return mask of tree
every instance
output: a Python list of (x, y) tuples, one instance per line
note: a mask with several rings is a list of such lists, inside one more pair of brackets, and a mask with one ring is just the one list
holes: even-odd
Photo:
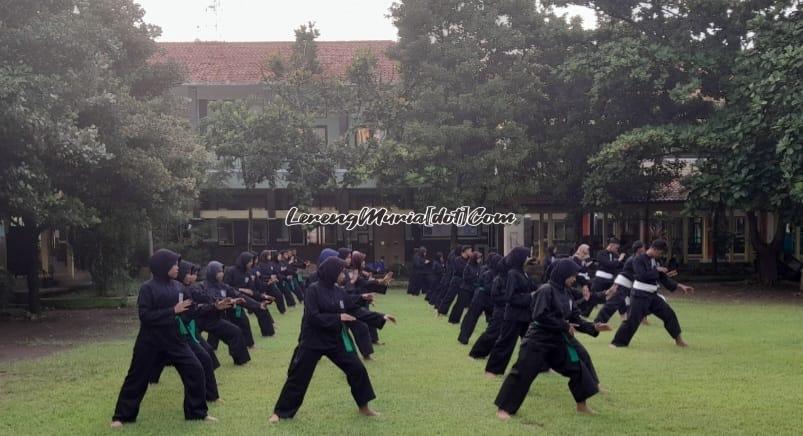
[[(141, 21), (145, 12), (130, 0), (73, 1), (69, 0), (0, 1), (4, 13), (0, 41), (0, 124), (0, 214), (30, 229), (28, 244), (36, 252), (40, 230), (53, 226), (67, 228), (77, 256), (89, 265), (96, 286), (105, 287), (125, 267), (140, 224), (168, 211), (175, 212), (191, 202), (200, 172), (195, 159), (201, 151), (184, 122), (166, 112), (171, 103), (163, 95), (179, 78), (173, 65), (149, 65), (147, 61), (156, 48), (153, 40), (160, 30)], [(29, 309), (36, 314), (40, 309), (38, 295), (39, 260), (35, 254), (28, 261)]]
[[(786, 223), (799, 223), (803, 206), (800, 189), (803, 178), (803, 161), (801, 157), (803, 116), (803, 55), (803, 22), (800, 11), (781, 3), (768, 12), (756, 15), (749, 23), (745, 48), (735, 59), (735, 71), (726, 103), (717, 117), (699, 129), (699, 135), (705, 138), (705, 159), (700, 162), (697, 173), (689, 178), (691, 209), (699, 209), (714, 201), (721, 201), (728, 207), (743, 209), (747, 214), (752, 244), (758, 255), (758, 277), (764, 284), (774, 284), (777, 280), (777, 261), (782, 246)], [(757, 217), (762, 213), (770, 213), (777, 219), (773, 234), (763, 233)]]

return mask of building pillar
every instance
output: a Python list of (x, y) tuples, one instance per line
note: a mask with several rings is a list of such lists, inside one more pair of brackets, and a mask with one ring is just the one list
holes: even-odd
[(602, 238), (601, 242), (603, 247), (607, 245), (608, 236), (607, 225), (607, 212), (603, 212), (602, 215), (602, 229), (601, 234)]
[(547, 244), (548, 248), (553, 246), (554, 226), (553, 216), (552, 212), (548, 212), (547, 219)]
[(539, 212), (538, 230), (537, 234), (538, 240), (538, 248), (539, 258), (544, 259), (546, 255), (545, 250), (543, 232), (544, 216), (543, 212)]
[(515, 247), (523, 245), (524, 223), (524, 215), (516, 215), (516, 223), (503, 226), (504, 242), (504, 253), (508, 253)]
[(688, 251), (689, 229), (689, 221), (686, 217), (682, 217), (682, 253), (683, 259), (682, 261), (684, 264), (688, 262)]

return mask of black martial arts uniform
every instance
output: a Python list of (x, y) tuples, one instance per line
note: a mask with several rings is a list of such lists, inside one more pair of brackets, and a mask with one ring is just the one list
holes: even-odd
[(440, 284), (445, 271), (442, 258), (435, 258), (429, 266), (430, 267), (427, 273), (427, 282), (428, 282), (425, 300), (431, 304), (434, 297), (436, 297), (439, 293)]
[(594, 325), (581, 317), (580, 312), (573, 303), (571, 292), (563, 286), (566, 279), (579, 271), (577, 265), (567, 259), (557, 261), (560, 265), (556, 266), (550, 282), (541, 286), (536, 293), (531, 324), (522, 342), (517, 361), (503, 383), (494, 403), (501, 409), (511, 414), (516, 413), (525, 399), (530, 388), (537, 375), (549, 368), (569, 378), (569, 388), (576, 402), (581, 403), (598, 392), (598, 381), (585, 362), (590, 363), (590, 356), (574, 336), (570, 334), (570, 323), (580, 325), (575, 330), (594, 336), (598, 335)]
[(599, 251), (595, 259), (596, 271), (591, 283), (591, 293), (590, 298), (579, 305), (581, 312), (584, 317), (588, 317), (596, 306), (600, 304), (604, 304), (606, 300), (605, 292), (613, 285), (615, 278), (621, 270), (623, 266), (623, 262), (619, 261), (618, 255), (606, 250)]
[(187, 338), (181, 336), (174, 307), (178, 302), (182, 286), (169, 276), (169, 272), (180, 260), (180, 255), (165, 249), (160, 249), (154, 253), (149, 262), (153, 278), (142, 285), (138, 297), (138, 308), (140, 323), (140, 329), (135, 342), (131, 364), (120, 392), (112, 421), (132, 422), (136, 420), (141, 402), (147, 390), (149, 379), (155, 366), (165, 357), (171, 362), (178, 372), (184, 386), (184, 415), (187, 420), (204, 419), (207, 415), (204, 368), (189, 345)]
[[(241, 365), (250, 361), (250, 355), (247, 349), (247, 345), (243, 331), (237, 324), (231, 322), (228, 317), (233, 317), (238, 310), (236, 307), (225, 311), (219, 311), (215, 306), (216, 302), (225, 298), (237, 298), (237, 293), (229, 286), (217, 280), (216, 276), (218, 272), (223, 271), (223, 266), (220, 262), (212, 261), (207, 266), (204, 282), (191, 286), (191, 297), (198, 306), (197, 313), (198, 313), (197, 322), (199, 330), (208, 332), (210, 346), (216, 348), (219, 340), (223, 341), (228, 347), (230, 355), (236, 365)], [(244, 316), (243, 310), (239, 309), (241, 316)]]
[(267, 284), (271, 277), (275, 275), (278, 280), (280, 277), (280, 267), (276, 261), (272, 259), (261, 259), (256, 268), (256, 273), (258, 273), (258, 282), (261, 292), (274, 298), (274, 303), (279, 313), (283, 315), (286, 311), (284, 296), (279, 287), (279, 282), (273, 283), (269, 285)]
[[(476, 277), (472, 286), (475, 290), (467, 314), (462, 318), (458, 339), (458, 343), (467, 344), (476, 327), (477, 322), (482, 314), (486, 313), (486, 320), (490, 323), (493, 309), (493, 305), (490, 294), (491, 286), (495, 274), (493, 269), (498, 260), (499, 255), (492, 253), (489, 257), (488, 264), (482, 267), (479, 273)], [(467, 276), (464, 273), (464, 282)]]
[(481, 270), (481, 266), (478, 262), (478, 257), (475, 253), (467, 262), (463, 270), (462, 278), (459, 287), (457, 299), (451, 310), (449, 317), (449, 322), (453, 324), (459, 324), (465, 311), (469, 307), (474, 295), (475, 290), (477, 289)]
[[(446, 315), (455, 299), (458, 295), (462, 284), (463, 273), (468, 262), (462, 255), (458, 254), (451, 260), (450, 279), (448, 286), (445, 290), (438, 307), (438, 312), (442, 315)], [(454, 321), (450, 316), (449, 323), (456, 323), (460, 320)]]
[(517, 340), (525, 335), (529, 324), (531, 315), (532, 293), (535, 289), (535, 283), (523, 270), (524, 263), (529, 255), (529, 250), (524, 247), (516, 247), (506, 257), (504, 261), (508, 263), (510, 269), (507, 274), (506, 287), (507, 304), (504, 315), (500, 333), (490, 353), (486, 366), (486, 372), (499, 375), (504, 374), (515, 348)]
[(317, 364), (322, 356), (326, 356), (345, 373), (354, 399), (359, 408), (366, 406), (375, 396), (366, 368), (357, 356), (355, 348), (341, 319), (341, 314), (348, 312), (362, 321), (380, 328), (384, 325), (384, 315), (366, 310), (354, 305), (355, 297), (349, 295), (335, 283), (338, 276), (345, 266), (345, 262), (332, 256), (318, 266), (319, 279), (307, 289), (299, 343), (294, 352), (288, 371), (288, 376), (273, 412), (281, 418), (293, 418), (301, 405)]
[(495, 343), (499, 336), (504, 319), (504, 315), (507, 304), (507, 299), (506, 288), (508, 268), (503, 260), (498, 260), (495, 270), (495, 276), (491, 286), (490, 295), (493, 307), (491, 319), (486, 329), (483, 333), (477, 340), (468, 355), (473, 358), (486, 358), (490, 353)]
[(664, 273), (656, 269), (660, 264), (645, 253), (635, 257), (633, 261), (634, 278), (630, 296), (630, 306), (626, 320), (620, 325), (612, 342), (616, 347), (624, 347), (628, 346), (639, 327), (643, 318), (652, 313), (664, 322), (664, 327), (673, 339), (677, 339), (681, 333), (679, 322), (674, 311), (666, 301), (658, 292), (659, 284), (673, 292), (677, 289), (678, 284)]
[[(220, 366), (214, 351), (208, 343), (203, 339), (197, 326), (198, 310), (198, 303), (194, 301), (188, 310), (176, 317), (179, 324), (179, 333), (188, 343), (204, 369), (206, 384), (206, 401), (216, 401), (219, 397), (214, 370)], [(182, 287), (182, 298), (191, 299), (191, 288), (183, 283), (186, 276), (198, 268), (190, 262), (180, 261), (179, 274), (176, 280)], [(150, 382), (154, 384), (158, 383), (164, 367), (171, 364), (167, 356), (163, 355), (161, 360), (154, 368)]]
[[(226, 269), (224, 278), (224, 282), (236, 290), (243, 289), (248, 289), (254, 294), (251, 297), (255, 303), (246, 305), (248, 312), (255, 314), (260, 328), (260, 332), (263, 337), (267, 337), (274, 336), (275, 332), (273, 319), (267, 308), (262, 308), (259, 303), (264, 300), (263, 295), (269, 295), (263, 289), (262, 285), (257, 282), (258, 277), (248, 269), (247, 265), (254, 257), (252, 253), (248, 252), (242, 252), (236, 260), (234, 267)], [(248, 295), (243, 293), (244, 298)]]
[(613, 314), (618, 311), (622, 316), (627, 312), (630, 302), (630, 291), (634, 277), (633, 264), (634, 256), (630, 256), (625, 262), (621, 272), (615, 278), (614, 283), (617, 287), (616, 293), (611, 298), (607, 299), (605, 303), (596, 316), (594, 322), (607, 323)]
[(429, 269), (429, 263), (419, 250), (413, 257), (411, 273), (408, 285), (407, 294), (418, 296), (426, 286), (425, 280), (426, 280), (427, 269)]

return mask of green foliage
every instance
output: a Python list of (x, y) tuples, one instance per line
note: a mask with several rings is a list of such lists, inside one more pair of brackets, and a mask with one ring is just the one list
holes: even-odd
[(0, 3), (4, 14), (0, 31), (0, 155), (0, 215), (24, 217), (26, 225), (67, 227), (77, 255), (92, 272), (95, 284), (102, 288), (126, 276), (135, 244), (144, 238), (148, 222), (186, 213), (191, 207), (209, 159), (167, 91), (180, 81), (180, 71), (174, 64), (150, 64), (148, 60), (156, 50), (154, 39), (161, 30), (143, 21), (144, 10), (130, 0), (71, 1), (67, 0), (8, 0)]

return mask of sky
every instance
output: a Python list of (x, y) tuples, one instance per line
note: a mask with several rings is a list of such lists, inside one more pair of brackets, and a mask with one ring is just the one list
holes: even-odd
[[(225, 41), (288, 41), (294, 39), (293, 29), (309, 21), (314, 21), (321, 34), (320, 41), (365, 40), (397, 40), (397, 32), (390, 19), (386, 17), (394, 0), (134, 0), (146, 10), (145, 21), (162, 27), (162, 35), (158, 41), (220, 40)], [(594, 23), (592, 11), (574, 7), (567, 11), (573, 15), (578, 14), (584, 17), (584, 23)]]

